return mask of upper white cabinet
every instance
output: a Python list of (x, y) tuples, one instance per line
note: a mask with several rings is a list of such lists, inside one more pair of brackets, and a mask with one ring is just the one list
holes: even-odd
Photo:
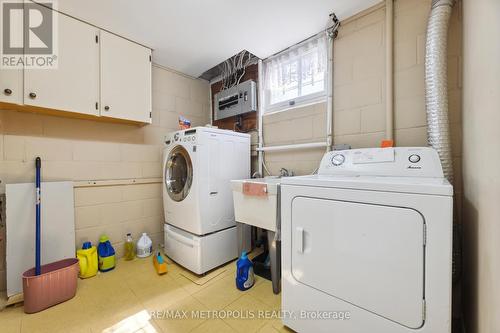
[[(80, 115), (110, 118), (143, 123), (151, 123), (152, 96), (151, 59), (151, 49), (100, 29), (92, 25), (54, 11), (57, 19), (57, 35), (58, 41), (55, 53), (57, 57), (57, 68), (0, 69), (0, 102), (25, 105), (20, 110), (36, 111), (54, 113), (54, 111), (64, 111), (66, 115)], [(42, 11), (51, 9), (38, 5)], [(23, 32), (22, 21), (18, 31)]]
[(101, 116), (151, 123), (151, 50), (105, 31), (100, 31), (100, 52)]
[(57, 69), (26, 68), (24, 72), (24, 104), (34, 106), (91, 115), (99, 115), (98, 103), (99, 99), (99, 46), (98, 41), (99, 29), (80, 21), (76, 20), (65, 15), (54, 12), (58, 20), (58, 47), (57, 51), (58, 63)]

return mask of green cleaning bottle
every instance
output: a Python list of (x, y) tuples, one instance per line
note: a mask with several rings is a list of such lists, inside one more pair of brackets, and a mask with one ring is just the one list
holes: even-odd
[(127, 233), (127, 235), (125, 243), (125, 260), (133, 260), (135, 257), (135, 244), (131, 235), (131, 233)]

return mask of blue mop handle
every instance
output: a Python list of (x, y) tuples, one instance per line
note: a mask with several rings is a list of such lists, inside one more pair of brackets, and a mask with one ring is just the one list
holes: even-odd
[(37, 156), (36, 161), (36, 175), (35, 179), (36, 185), (36, 233), (35, 238), (36, 236), (35, 257), (35, 274), (40, 276), (41, 272), (41, 259), (40, 261), (41, 254), (40, 252), (41, 248), (41, 239), (40, 241), (41, 235), (41, 190), (40, 186), (41, 180), (41, 158)]

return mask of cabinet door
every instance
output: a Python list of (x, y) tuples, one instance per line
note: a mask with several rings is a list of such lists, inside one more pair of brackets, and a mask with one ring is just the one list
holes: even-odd
[(101, 65), (100, 78), (101, 86), (101, 116), (150, 123), (151, 119), (151, 50), (122, 38), (104, 31), (100, 31), (101, 41), (100, 45)]
[(18, 104), (22, 104), (23, 100), (23, 69), (0, 69), (0, 102), (13, 103)]
[[(0, 102), (12, 103), (19, 104), (23, 104), (23, 69), (21, 68), (14, 69), (10, 68), (4, 68), (0, 67)], [(11, 25), (15, 25), (16, 29), (16, 32), (22, 36), (23, 32), (23, 22), (22, 17), (13, 18), (11, 17), (12, 20)]]
[(24, 104), (34, 106), (92, 115), (98, 115), (99, 87), (99, 60), (98, 29), (92, 26), (62, 14), (54, 13), (57, 17), (58, 23), (58, 47), (57, 51), (58, 63), (57, 69), (25, 69), (24, 74)]

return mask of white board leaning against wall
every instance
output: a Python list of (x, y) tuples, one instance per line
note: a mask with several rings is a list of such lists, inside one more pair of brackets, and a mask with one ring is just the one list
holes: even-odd
[[(35, 186), (33, 182), (23, 184), (6, 184), (6, 260), (7, 282), (7, 297), (22, 293), (22, 273), (35, 266)], [(73, 182), (41, 182), (41, 265), (67, 258), (75, 258), (75, 236), (74, 205)]]

